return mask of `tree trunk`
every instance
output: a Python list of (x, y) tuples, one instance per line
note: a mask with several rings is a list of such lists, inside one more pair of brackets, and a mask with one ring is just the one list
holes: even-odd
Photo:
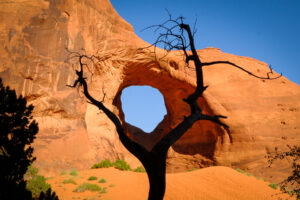
[(150, 187), (149, 191), (148, 200), (163, 200), (164, 194), (165, 194), (166, 178), (166, 155), (167, 153), (155, 154), (151, 152), (151, 156), (148, 157), (147, 162), (148, 163), (144, 163), (144, 166), (147, 172), (149, 183), (149, 187)]

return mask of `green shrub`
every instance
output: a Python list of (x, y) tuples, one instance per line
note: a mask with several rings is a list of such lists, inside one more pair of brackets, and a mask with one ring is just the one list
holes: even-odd
[(272, 183), (271, 182), (268, 186), (276, 190), (278, 188), (277, 184)]
[(78, 172), (76, 170), (72, 170), (69, 174), (73, 176), (78, 176)]
[(135, 172), (146, 172), (145, 168), (141, 166), (137, 167), (134, 171)]
[(27, 180), (34, 178), (36, 175), (37, 177), (38, 172), (38, 168), (34, 168), (31, 164), (27, 169), (27, 170), (24, 176), (24, 179)]
[(97, 186), (99, 185), (88, 183), (83, 183), (74, 190), (72, 191), (75, 192), (83, 192), (87, 190), (92, 191), (100, 191), (101, 189), (101, 187)]
[(99, 180), (99, 183), (106, 183), (107, 182), (106, 179), (103, 178)]
[(114, 187), (115, 185), (114, 184), (110, 184), (109, 187)]
[(243, 169), (237, 168), (236, 171), (240, 173), (245, 174), (245, 171), (241, 170)]
[(197, 168), (192, 168), (194, 169), (190, 169), (187, 171), (191, 172), (199, 169)]
[(61, 175), (66, 175), (68, 173), (64, 171), (59, 174)]
[(107, 193), (107, 188), (105, 186), (100, 192), (100, 194), (105, 193)]
[(43, 176), (38, 175), (38, 168), (35, 168), (30, 165), (27, 170), (26, 174), (23, 176), (26, 178), (27, 182), (26, 189), (30, 191), (32, 193), (32, 197), (36, 199), (38, 198), (41, 199), (49, 199), (49, 198), (53, 200), (58, 199), (58, 198), (54, 191), (51, 190), (51, 186), (50, 185), (46, 183), (46, 178)]
[(71, 179), (67, 179), (63, 181), (63, 184), (73, 184), (77, 185), (77, 184), (74, 180), (70, 178)]
[(49, 188), (50, 190), (50, 185), (46, 183), (46, 180), (44, 176), (35, 175), (32, 179), (28, 179), (26, 189), (32, 192), (32, 196), (36, 198), (39, 197), (40, 193), (42, 192), (46, 193)]
[(250, 176), (252, 176), (252, 174), (247, 172), (246, 174), (245, 172), (245, 175)]
[(94, 176), (91, 176), (87, 179), (91, 181), (92, 180), (97, 180), (98, 178)]
[(245, 170), (243, 170), (239, 168), (237, 168), (236, 171), (240, 173), (244, 174), (248, 176), (252, 176), (252, 174), (244, 171)]
[[(119, 160), (119, 159), (112, 163), (111, 164), (110, 160), (107, 159), (102, 161), (99, 163), (95, 164), (90, 168), (92, 169), (101, 168), (105, 168), (114, 167), (120, 170), (127, 170), (131, 171), (132, 170), (130, 166), (126, 163), (127, 162), (123, 160)], [(142, 171), (136, 171), (139, 172), (143, 172), (142, 169), (141, 169), (140, 168), (136, 170), (140, 170)]]
[(113, 164), (114, 167), (120, 170), (126, 171), (130, 171), (132, 170), (130, 166), (125, 162), (127, 161), (122, 160), (118, 160), (120, 159), (116, 160)]
[(91, 169), (102, 168), (108, 168), (113, 166), (113, 163), (109, 162), (111, 161), (107, 159), (100, 162), (101, 163), (94, 164), (91, 168)]

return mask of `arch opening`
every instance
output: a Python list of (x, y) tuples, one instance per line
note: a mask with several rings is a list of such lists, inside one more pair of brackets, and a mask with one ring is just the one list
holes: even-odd
[(141, 129), (146, 133), (151, 133), (158, 125), (164, 118), (167, 113), (163, 95), (161, 94), (159, 90), (150, 86), (144, 85), (146, 86), (131, 86), (127, 87), (122, 90), (121, 99), (122, 109), (124, 114), (124, 118), (127, 123)]

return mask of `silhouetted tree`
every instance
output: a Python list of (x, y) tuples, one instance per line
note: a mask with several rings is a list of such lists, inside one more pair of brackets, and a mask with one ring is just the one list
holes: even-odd
[(272, 69), (267, 75), (267, 77), (259, 77), (239, 66), (228, 61), (217, 61), (206, 63), (201, 62), (194, 44), (194, 37), (189, 25), (184, 23), (182, 17), (173, 20), (170, 14), (170, 18), (167, 21), (160, 25), (150, 26), (157, 29), (155, 31), (163, 30), (154, 44), (155, 46), (162, 43), (167, 51), (172, 50), (182, 50), (184, 54), (187, 67), (190, 62), (194, 63), (197, 81), (197, 85), (194, 92), (184, 99), (183, 99), (190, 107), (190, 115), (184, 116), (182, 122), (180, 123), (160, 140), (153, 147), (150, 151), (146, 150), (143, 146), (129, 138), (126, 133), (119, 118), (103, 104), (103, 99), (101, 102), (90, 95), (85, 77), (83, 76), (84, 68), (89, 66), (87, 60), (103, 60), (96, 56), (89, 56), (81, 54), (77, 52), (71, 52), (72, 56), (78, 58), (79, 65), (79, 69), (76, 70), (77, 78), (73, 85), (68, 85), (71, 87), (82, 87), (83, 93), (90, 103), (98, 107), (112, 121), (115, 126), (121, 142), (130, 152), (140, 160), (146, 170), (148, 176), (150, 187), (148, 199), (151, 200), (162, 200), (164, 196), (165, 192), (166, 159), (168, 150), (194, 123), (200, 120), (206, 120), (214, 122), (224, 128), (229, 135), (229, 127), (219, 119), (227, 118), (221, 115), (210, 116), (203, 113), (197, 102), (207, 88), (204, 84), (203, 79), (203, 74), (202, 67), (217, 64), (228, 64), (240, 69), (252, 76), (262, 79), (274, 79), (279, 77), (272, 78), (268, 75), (272, 73)]
[(45, 194), (43, 191), (41, 192), (39, 197), (38, 200), (58, 200), (58, 197), (55, 192), (52, 191), (50, 187), (46, 192)]
[(292, 170), (293, 168), (292, 174), (286, 179), (280, 183), (282, 187), (280, 188), (285, 192), (290, 192), (287, 188), (288, 184), (292, 184), (290, 185), (294, 186), (294, 190), (291, 192), (297, 196), (297, 199), (300, 199), (300, 162), (299, 164), (300, 158), (300, 147), (295, 145), (293, 146), (287, 145), (287, 146), (289, 150), (287, 151), (278, 151), (278, 148), (276, 147), (274, 152), (268, 152), (267, 156), (265, 157), (268, 159), (269, 167), (277, 160), (290, 159), (292, 164)]
[[(3, 86), (2, 80), (0, 77), (0, 200), (33, 200), (31, 192), (26, 189), (26, 182), (24, 179), (24, 175), (30, 165), (35, 159), (32, 154), (34, 149), (30, 145), (36, 137), (38, 130), (38, 125), (32, 118), (33, 105), (27, 105), (27, 102), (25, 98), (21, 96), (17, 96), (15, 90)], [(50, 199), (57, 200), (58, 198), (54, 192), (52, 194), (51, 189), (45, 193), (41, 193), (39, 200)]]
[(16, 92), (8, 87), (3, 87), (2, 80), (0, 77), (0, 133), (0, 184), (1, 184), (0, 191), (0, 199), (31, 199), (31, 192), (26, 190), (26, 182), (24, 178), (27, 168), (35, 159), (32, 155), (33, 149), (30, 145), (33, 141), (38, 131), (38, 125), (32, 118), (31, 114), (33, 109), (32, 105), (27, 106), (26, 99), (21, 96), (17, 97)]

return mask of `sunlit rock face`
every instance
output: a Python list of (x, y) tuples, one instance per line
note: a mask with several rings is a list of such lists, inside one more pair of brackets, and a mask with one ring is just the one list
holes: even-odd
[[(35, 106), (34, 115), (39, 124), (40, 130), (34, 143), (35, 153), (37, 159), (35, 163), (43, 174), (50, 175), (71, 169), (86, 169), (95, 163), (107, 158), (113, 160), (118, 158), (127, 160), (134, 168), (140, 164), (120, 143), (115, 128), (105, 115), (92, 105), (88, 104), (80, 91), (66, 86), (73, 83), (75, 76), (74, 69), (78, 61), (66, 50), (98, 56), (101, 60), (86, 71), (90, 90), (93, 96), (101, 101), (105, 93), (104, 104), (119, 117), (131, 138), (149, 149), (189, 114), (189, 107), (183, 101), (195, 88), (195, 70), (185, 67), (183, 56), (178, 52), (172, 52), (162, 60), (156, 60), (152, 49), (140, 49), (149, 45), (135, 35), (131, 26), (120, 17), (107, 0), (84, 0), (49, 1), (37, 0), (35, 1), (6, 1), (0, 4), (0, 58), (0, 77), (20, 94), (24, 96)], [(205, 114), (219, 114), (229, 116), (223, 122), (230, 126), (232, 143), (227, 134), (217, 125), (207, 121), (199, 121), (173, 145), (168, 154), (167, 171), (173, 172), (214, 165), (223, 165), (244, 168), (258, 176), (272, 176), (275, 181), (287, 173), (287, 164), (268, 169), (264, 156), (276, 146), (280, 149), (285, 148), (286, 144), (300, 144), (300, 86), (283, 77), (272, 81), (264, 81), (251, 77), (243, 72), (225, 65), (205, 67), (204, 72), (205, 85), (209, 85), (203, 98), (198, 101)], [(123, 89), (132, 85), (148, 85), (156, 88), (163, 94), (167, 110), (167, 115), (154, 131), (148, 134), (137, 128), (125, 123), (120, 98)], [(268, 70), (267, 64), (254, 59), (227, 54), (215, 48), (208, 48), (197, 51), (202, 61), (206, 62), (220, 60), (233, 62), (262, 77)], [(163, 51), (158, 48), (156, 57), (162, 57)]]

